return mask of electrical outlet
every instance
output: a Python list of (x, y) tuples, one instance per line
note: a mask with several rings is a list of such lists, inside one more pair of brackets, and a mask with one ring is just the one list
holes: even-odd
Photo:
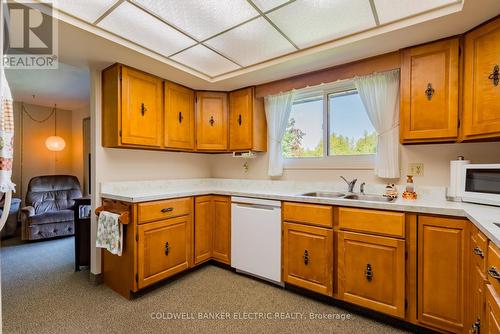
[(409, 163), (408, 166), (408, 175), (419, 176), (424, 176), (424, 164), (422, 163)]

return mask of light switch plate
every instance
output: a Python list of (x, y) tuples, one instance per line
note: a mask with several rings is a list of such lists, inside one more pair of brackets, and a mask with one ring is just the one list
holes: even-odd
[(424, 176), (424, 164), (422, 163), (409, 163), (408, 166), (408, 175), (419, 176)]

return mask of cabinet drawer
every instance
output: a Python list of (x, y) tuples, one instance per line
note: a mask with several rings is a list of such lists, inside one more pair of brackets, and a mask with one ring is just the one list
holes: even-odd
[(183, 198), (166, 200), (142, 203), (138, 204), (138, 218), (139, 224), (175, 217), (192, 213), (192, 197), (187, 198)]
[(405, 298), (405, 241), (397, 239), (349, 232), (339, 231), (338, 252), (339, 294), (342, 299), (349, 302), (397, 317), (404, 318), (405, 310), (404, 304)]
[(283, 258), (283, 277), (285, 282), (313, 291), (323, 294), (331, 296), (333, 284), (333, 230), (322, 228), (290, 223), (284, 223)]
[(488, 281), (491, 283), (497, 294), (500, 294), (500, 252), (499, 248), (495, 246), (491, 241), (488, 246), (487, 263), (487, 273)]
[(333, 209), (331, 206), (301, 203), (285, 202), (283, 205), (283, 220), (289, 222), (295, 222), (308, 224), (321, 226), (326, 227), (333, 227)]
[(138, 230), (139, 239), (138, 242), (138, 288), (140, 289), (144, 287), (157, 282), (187, 269), (191, 266), (192, 258), (192, 222), (190, 214), (182, 216), (147, 224), (139, 225)]
[(486, 254), (488, 250), (488, 240), (486, 236), (481, 232), (475, 226), (471, 224), (471, 243), (470, 247), (471, 255), (471, 263), (479, 268), (483, 274), (486, 272)]
[(338, 211), (339, 229), (346, 230), (391, 236), (404, 238), (405, 234), (405, 213), (384, 211), (360, 209), (354, 208), (339, 208)]

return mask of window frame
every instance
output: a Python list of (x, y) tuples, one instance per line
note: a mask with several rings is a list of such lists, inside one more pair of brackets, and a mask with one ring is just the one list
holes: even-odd
[(294, 91), (293, 101), (300, 100), (309, 98), (322, 96), (323, 100), (323, 127), (322, 125), (324, 147), (323, 152), (323, 156), (319, 157), (283, 157), (284, 161), (284, 169), (294, 170), (295, 169), (327, 169), (334, 170), (339, 169), (343, 170), (347, 169), (360, 170), (370, 170), (374, 169), (375, 163), (375, 154), (341, 155), (329, 155), (329, 149), (328, 138), (330, 129), (329, 126), (330, 121), (329, 112), (329, 95), (341, 93), (356, 89), (353, 79), (349, 79), (307, 88)]

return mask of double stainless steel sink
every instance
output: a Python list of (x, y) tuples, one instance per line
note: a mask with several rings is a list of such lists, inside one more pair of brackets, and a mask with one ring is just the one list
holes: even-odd
[(303, 196), (311, 197), (326, 198), (335, 198), (351, 200), (359, 200), (364, 201), (381, 202), (390, 203), (395, 201), (395, 198), (391, 198), (380, 195), (364, 194), (347, 193), (335, 192), (309, 192), (300, 195)]

